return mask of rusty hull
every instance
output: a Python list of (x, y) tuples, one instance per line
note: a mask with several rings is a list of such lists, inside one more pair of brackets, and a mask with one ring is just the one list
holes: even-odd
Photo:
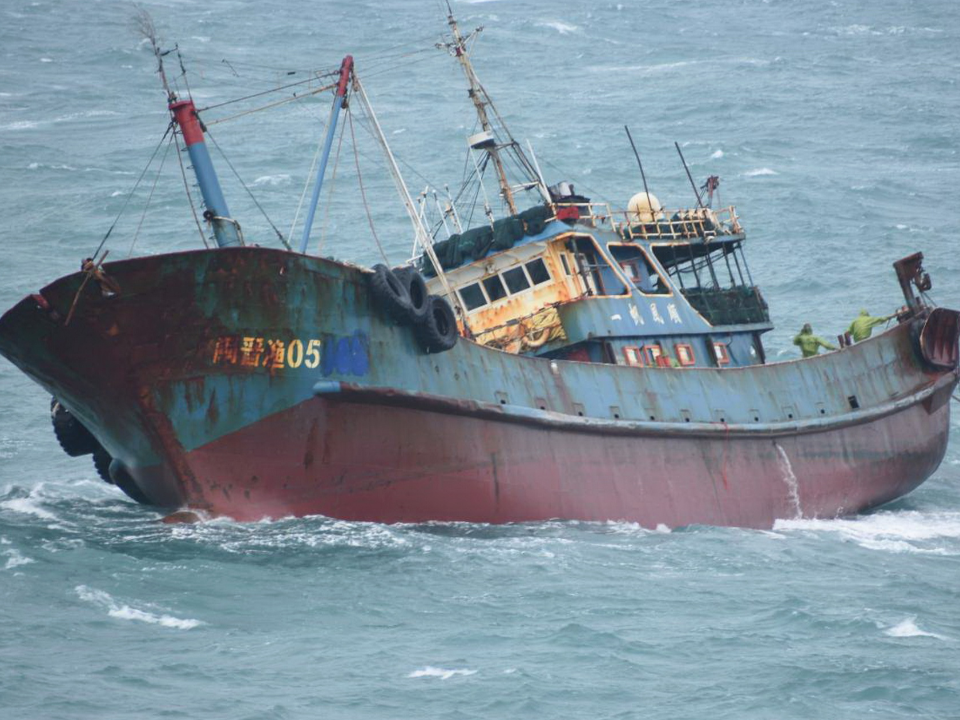
[[(919, 315), (858, 345), (807, 360), (739, 368), (646, 368), (559, 361), (513, 355), (463, 340), (447, 353), (423, 354), (409, 327), (395, 325), (372, 302), (362, 268), (277, 250), (249, 247), (167, 254), (104, 264), (103, 269), (121, 288), (112, 296), (79, 272), (56, 281), (0, 317), (0, 352), (64, 403), (95, 435), (155, 504), (250, 519), (318, 513), (351, 519), (382, 521), (460, 520), (498, 522), (560, 518), (633, 520), (647, 526), (704, 523), (768, 527), (778, 516), (848, 514), (908, 493), (934, 471), (945, 453), (955, 369), (934, 366), (921, 355), (919, 339), (926, 317)], [(951, 342), (938, 330), (937, 348)], [(71, 322), (63, 322), (77, 299)]]

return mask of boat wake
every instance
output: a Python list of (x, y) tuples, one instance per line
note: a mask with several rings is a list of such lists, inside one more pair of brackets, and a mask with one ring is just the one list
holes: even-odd
[(192, 629), (204, 624), (202, 621), (194, 619), (183, 619), (164, 614), (160, 615), (119, 603), (107, 592), (79, 584), (74, 590), (80, 599), (93, 605), (107, 609), (109, 617), (160, 625), (164, 627), (186, 630)]
[(926, 513), (915, 511), (889, 511), (861, 517), (845, 519), (806, 519), (778, 520), (774, 527), (775, 531), (802, 531), (837, 534), (842, 540), (853, 542), (866, 549), (898, 553), (911, 553), (941, 555), (960, 555), (960, 512)]

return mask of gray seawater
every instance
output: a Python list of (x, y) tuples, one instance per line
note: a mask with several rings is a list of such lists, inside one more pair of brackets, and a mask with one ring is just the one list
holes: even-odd
[[(169, 527), (98, 480), (88, 459), (65, 458), (51, 435), (44, 392), (0, 360), (0, 718), (960, 718), (960, 426), (941, 468), (914, 494), (864, 517), (783, 521), (770, 532), (694, 527), (659, 533), (623, 523), (554, 522), (503, 527), (460, 525), (384, 526), (316, 518)], [(722, 200), (737, 203), (749, 233), (749, 258), (779, 328), (766, 339), (771, 358), (792, 358), (791, 337), (805, 320), (828, 337), (845, 327), (862, 305), (878, 315), (901, 304), (890, 262), (917, 249), (925, 252), (937, 303), (960, 308), (958, 239), (960, 7), (954, 0), (599, 2), (506, 0), (453, 4), (465, 27), (486, 26), (474, 52), (477, 70), (518, 138), (532, 140), (549, 182), (572, 178), (586, 194), (622, 205), (641, 185), (621, 125), (631, 124), (654, 192), (671, 207), (693, 198), (671, 144), (679, 140), (695, 175), (720, 174)], [(0, 7), (0, 215), (3, 232), (0, 305), (4, 308), (79, 264), (104, 235), (164, 131), (166, 112), (150, 54), (133, 29), (129, 3), (5, 0)], [(145, 1), (168, 45), (179, 43), (198, 105), (212, 104), (332, 67), (351, 52), (412, 189), (458, 182), (473, 118), (456, 65), (432, 46), (445, 26), (438, 2)], [(278, 226), (287, 232), (330, 103), (325, 95), (213, 127), (213, 135)], [(344, 150), (329, 211), (321, 214), (325, 253), (366, 263), (378, 259), (357, 194), (352, 154)], [(173, 156), (169, 156), (132, 252), (149, 253), (199, 246)], [(409, 252), (410, 231), (373, 145), (358, 127), (361, 168), (378, 233), (395, 261)], [(231, 206), (250, 238), (269, 245), (272, 232), (215, 153)], [(131, 253), (151, 173), (113, 235), (111, 259)]]

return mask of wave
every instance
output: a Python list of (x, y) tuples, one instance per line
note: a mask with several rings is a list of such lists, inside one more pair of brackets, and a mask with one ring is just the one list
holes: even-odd
[(764, 167), (757, 169), (751, 170), (741, 173), (741, 176), (747, 177), (766, 176), (772, 176), (780, 174), (769, 168)]
[(939, 634), (922, 630), (915, 624), (916, 617), (911, 617), (905, 619), (898, 624), (884, 631), (885, 634), (891, 637), (903, 638), (910, 637), (930, 637), (943, 640), (949, 639)]
[(8, 560), (4, 566), (4, 570), (10, 570), (20, 566), (30, 564), (35, 562), (33, 559), (22, 555), (20, 552), (15, 549), (5, 550), (3, 554), (7, 556)]
[(194, 619), (183, 619), (168, 615), (159, 615), (116, 602), (109, 593), (83, 585), (75, 586), (75, 591), (81, 600), (107, 609), (108, 615), (115, 618), (161, 625), (165, 627), (187, 630), (203, 625), (202, 621)]
[(960, 543), (949, 547), (938, 541), (951, 540), (960, 542), (960, 513), (925, 513), (917, 511), (889, 511), (855, 518), (823, 520), (813, 519), (778, 520), (773, 528), (778, 531), (806, 531), (836, 533), (844, 540), (848, 540), (868, 549), (899, 553), (913, 553), (943, 555), (960, 555)]
[(538, 27), (544, 27), (553, 29), (562, 35), (573, 33), (579, 29), (577, 26), (560, 21), (544, 21), (536, 23)]
[(410, 678), (433, 677), (443, 680), (449, 679), (455, 676), (469, 676), (477, 673), (477, 670), (463, 669), (445, 669), (431, 666), (427, 666), (423, 668), (412, 672), (406, 677)]

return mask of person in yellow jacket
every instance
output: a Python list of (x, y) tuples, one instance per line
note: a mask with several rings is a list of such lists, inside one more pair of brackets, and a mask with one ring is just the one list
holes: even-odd
[(896, 317), (896, 313), (883, 317), (871, 317), (866, 309), (862, 309), (859, 315), (851, 324), (848, 331), (852, 336), (855, 342), (859, 342), (868, 338), (871, 336), (873, 327), (880, 325)]
[(836, 346), (832, 345), (821, 338), (813, 334), (811, 325), (807, 322), (803, 327), (800, 333), (794, 338), (793, 343), (801, 348), (802, 357), (807, 358), (817, 355), (820, 347), (830, 350), (837, 350)]

